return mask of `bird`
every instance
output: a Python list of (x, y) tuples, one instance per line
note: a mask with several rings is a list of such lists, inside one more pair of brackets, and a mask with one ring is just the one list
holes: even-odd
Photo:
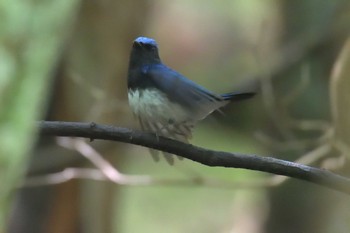
[[(238, 101), (250, 98), (256, 94), (252, 91), (239, 91), (223, 94), (215, 94), (162, 63), (159, 55), (158, 44), (154, 39), (142, 36), (135, 39), (133, 42), (129, 60), (129, 64), (127, 77), (128, 101), (134, 115), (138, 120), (143, 131), (155, 133), (157, 137), (162, 136), (183, 142), (188, 143), (192, 136), (192, 132), (197, 122), (204, 119), (213, 112), (233, 101)], [(171, 154), (163, 152), (166, 160), (170, 165), (174, 164), (174, 159)], [(151, 155), (155, 161), (159, 161), (160, 157), (157, 151), (151, 149)], [(183, 158), (178, 156), (179, 160)]]

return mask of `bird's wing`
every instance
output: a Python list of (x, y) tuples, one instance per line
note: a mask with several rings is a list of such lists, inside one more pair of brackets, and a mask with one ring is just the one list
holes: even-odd
[(215, 94), (209, 91), (203, 87), (186, 78), (179, 73), (169, 68), (164, 65), (154, 65), (148, 68), (147, 75), (148, 77), (158, 89), (165, 93), (169, 99), (171, 101), (187, 108), (191, 114), (195, 119), (193, 120), (201, 120), (213, 111), (225, 105), (227, 102), (223, 97)]

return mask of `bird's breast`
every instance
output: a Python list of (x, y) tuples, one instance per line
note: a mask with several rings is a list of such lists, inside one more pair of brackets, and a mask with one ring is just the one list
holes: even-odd
[(169, 100), (165, 94), (158, 90), (153, 88), (154, 89), (129, 89), (128, 93), (129, 105), (131, 106), (133, 113), (137, 116), (145, 119), (149, 121), (155, 121), (165, 123), (171, 120), (177, 122), (187, 121), (191, 118), (191, 114), (184, 108), (178, 104), (173, 102)]

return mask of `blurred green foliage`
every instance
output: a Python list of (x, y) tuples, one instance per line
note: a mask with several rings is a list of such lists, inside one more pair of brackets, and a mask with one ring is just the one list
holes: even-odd
[(1, 0), (0, 5), (0, 138), (0, 176), (2, 180), (0, 190), (0, 228), (4, 231), (4, 223), (13, 199), (13, 192), (21, 182), (28, 162), (29, 151), (35, 139), (35, 120), (40, 119), (50, 86), (50, 78), (52, 69), (55, 65), (64, 39), (69, 29), (68, 23), (73, 19), (78, 1), (65, 0), (61, 1), (31, 1)]

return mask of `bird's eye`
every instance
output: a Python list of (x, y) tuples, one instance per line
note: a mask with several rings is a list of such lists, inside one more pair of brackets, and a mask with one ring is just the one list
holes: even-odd
[(154, 50), (155, 48), (153, 45), (149, 44), (145, 44), (145, 47), (150, 50)]
[(133, 45), (134, 47), (138, 48), (142, 46), (142, 43), (135, 42)]

